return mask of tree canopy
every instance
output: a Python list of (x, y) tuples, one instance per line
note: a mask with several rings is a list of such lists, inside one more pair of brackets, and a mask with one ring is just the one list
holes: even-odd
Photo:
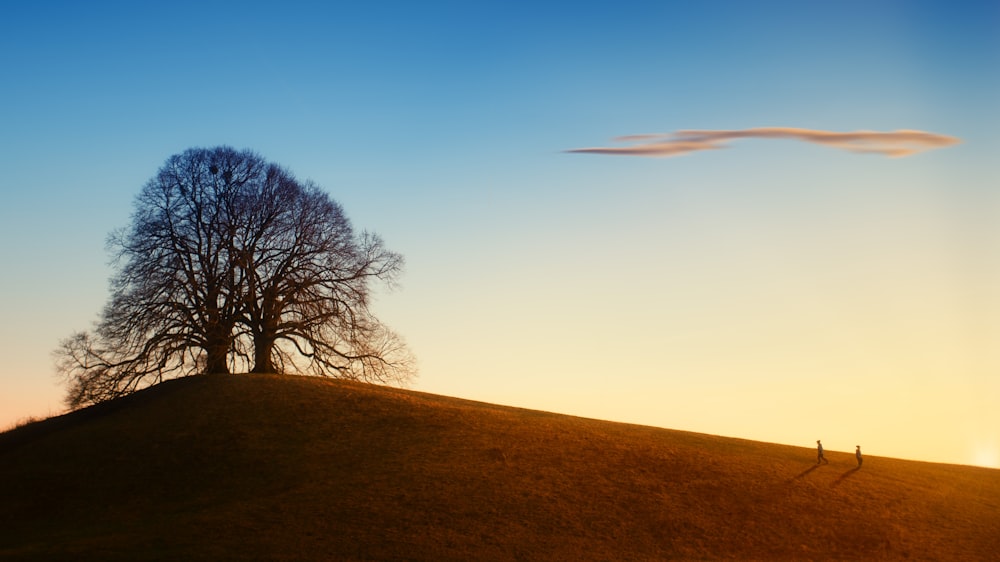
[(221, 147), (207, 149), (195, 148), (170, 157), (136, 197), (130, 226), (110, 234), (108, 246), (114, 257), (110, 297), (92, 331), (72, 334), (56, 350), (57, 369), (69, 380), (68, 402), (73, 408), (112, 399), (168, 378), (203, 373), (225, 374), (242, 371), (309, 374), (381, 382), (399, 382), (413, 375), (413, 359), (402, 340), (374, 316), (370, 308), (373, 282), (393, 286), (402, 270), (403, 257), (387, 249), (379, 236), (369, 232), (355, 233), (341, 206), (313, 183), (298, 181), (290, 172), (250, 151)]

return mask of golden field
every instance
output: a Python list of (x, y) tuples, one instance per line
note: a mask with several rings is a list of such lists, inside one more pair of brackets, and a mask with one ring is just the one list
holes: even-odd
[(856, 471), (853, 452), (826, 451), (830, 464), (816, 467), (813, 449), (573, 417), (352, 382), (292, 376), (234, 375), (191, 377), (165, 383), (119, 400), (0, 433), (0, 560), (942, 560), (994, 560), (1000, 552), (1000, 470), (866, 456), (864, 467)]

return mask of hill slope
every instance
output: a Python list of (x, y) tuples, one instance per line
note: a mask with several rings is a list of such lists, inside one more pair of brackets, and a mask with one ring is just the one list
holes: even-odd
[(0, 435), (0, 559), (195, 560), (199, 559), (622, 560), (691, 559), (897, 559), (988, 560), (1000, 552), (1000, 470), (869, 457), (858, 472), (851, 454), (829, 452), (830, 465), (815, 467), (810, 449), (570, 417), (349, 382), (278, 376), (205, 376), (172, 381), (112, 403), (40, 422)]

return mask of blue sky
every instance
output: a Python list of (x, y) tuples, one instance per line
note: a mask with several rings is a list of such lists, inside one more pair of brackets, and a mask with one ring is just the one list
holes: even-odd
[[(409, 342), (421, 365), (416, 390), (572, 414), (807, 446), (822, 438), (830, 450), (851, 451), (859, 442), (869, 454), (1000, 466), (1000, 209), (997, 131), (1000, 114), (1000, 6), (992, 2), (571, 2), (147, 2), (10, 2), (0, 18), (0, 161), (2, 165), (0, 347), (0, 425), (60, 411), (62, 393), (49, 355), (61, 338), (92, 325), (107, 297), (106, 235), (129, 222), (132, 198), (168, 157), (190, 147), (224, 144), (251, 149), (326, 188), (359, 227), (376, 231), (408, 261), (401, 288), (380, 296), (377, 313)], [(834, 132), (914, 130), (957, 138), (960, 143), (894, 159), (784, 138), (741, 138), (716, 149), (663, 158), (565, 152), (586, 147), (620, 146), (615, 137), (687, 130), (745, 131), (765, 126)]]

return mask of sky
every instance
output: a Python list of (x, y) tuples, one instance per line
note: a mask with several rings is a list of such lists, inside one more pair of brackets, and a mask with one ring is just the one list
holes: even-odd
[(343, 205), (356, 228), (374, 231), (407, 260), (399, 288), (379, 291), (375, 313), (407, 341), (420, 365), (412, 390), (580, 416), (808, 447), (820, 438), (828, 450), (929, 461), (1000, 467), (1000, 4), (993, 2), (859, 1), (829, 2), (300, 2), (22, 2), (4, 1), (0, 26), (0, 355), (0, 428), (63, 412), (64, 388), (50, 354), (70, 333), (91, 328), (108, 298), (107, 234), (129, 223), (133, 198), (169, 156), (193, 147), (245, 147), (319, 185)]

